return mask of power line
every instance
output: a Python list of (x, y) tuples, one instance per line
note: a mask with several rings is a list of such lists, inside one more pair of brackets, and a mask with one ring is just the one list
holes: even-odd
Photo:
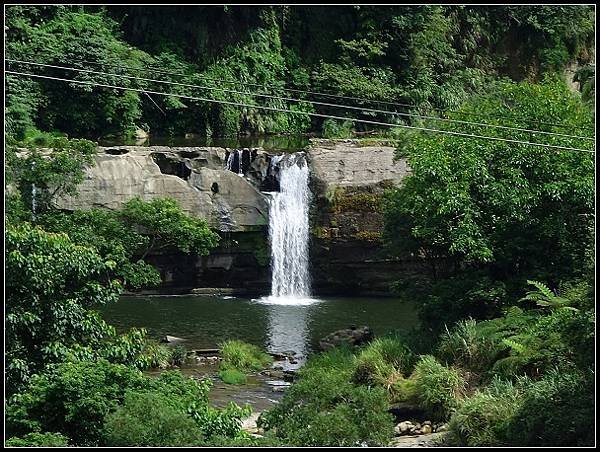
[[(375, 113), (388, 114), (396, 116), (413, 117), (421, 119), (483, 127), (517, 131), (522, 132), (587, 140), (595, 140), (595, 138), (529, 129), (491, 124), (420, 115), (416, 114), (398, 112), (337, 104), (315, 101), (310, 101), (312, 104), (317, 105)], [(237, 91), (224, 88), (212, 87), (183, 83), (117, 74), (91, 70), (87, 69), (81, 69), (68, 66), (61, 66), (20, 60), (6, 59), (6, 61), (43, 67), (102, 75), (156, 83), (160, 83), (172, 85), (232, 93), (280, 100), (294, 102), (306, 102), (304, 100), (273, 95)]]
[[(167, 71), (150, 66), (145, 66), (141, 68), (124, 65), (118, 65), (107, 63), (101, 63), (82, 60), (71, 60), (74, 62), (99, 66), (105, 66), (138, 71), (144, 69), (156, 72), (183, 77), (195, 76), (207, 80), (227, 84), (252, 86), (268, 88), (264, 85), (249, 82), (231, 81), (213, 78), (200, 74), (186, 74), (181, 72)], [(304, 90), (280, 87), (282, 91), (293, 92), (303, 94), (315, 95), (333, 98), (357, 101), (409, 108), (419, 108), (418, 105), (363, 98), (350, 96), (346, 96), (327, 93)], [(583, 130), (594, 130), (594, 127), (554, 123), (523, 118), (516, 121), (526, 121), (542, 125), (571, 129), (573, 128)], [(432, 107), (433, 111), (455, 113), (467, 116), (491, 119), (506, 119), (505, 117), (496, 115), (486, 115)]]
[(115, 89), (119, 89), (127, 91), (144, 92), (151, 94), (181, 98), (200, 101), (241, 107), (252, 108), (317, 117), (334, 119), (381, 126), (401, 128), (424, 131), (471, 138), (485, 139), (495, 141), (507, 142), (556, 149), (580, 152), (595, 153), (593, 150), (525, 141), (505, 138), (485, 136), (461, 132), (435, 129), (413, 126), (403, 125), (367, 120), (315, 113), (290, 110), (274, 107), (247, 104), (238, 102), (226, 101), (168, 93), (125, 87), (113, 85), (67, 79), (13, 71), (4, 71), (7, 74), (60, 81), (77, 84)]

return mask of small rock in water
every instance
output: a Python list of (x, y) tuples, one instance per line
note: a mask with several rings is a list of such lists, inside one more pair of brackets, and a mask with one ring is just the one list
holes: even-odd
[(167, 335), (161, 340), (162, 343), (175, 344), (179, 343), (184, 342), (187, 340), (185, 339), (173, 336)]
[(425, 425), (423, 425), (422, 430), (421, 428), (423, 434), (427, 434), (432, 433), (432, 429), (431, 425), (427, 424)]

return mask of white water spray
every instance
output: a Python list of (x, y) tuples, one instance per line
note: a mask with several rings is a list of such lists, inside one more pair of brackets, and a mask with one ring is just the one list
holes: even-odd
[(231, 151), (228, 156), (226, 163), (226, 169), (229, 171), (233, 171), (234, 152), (232, 151)]
[(270, 203), (269, 224), (269, 235), (271, 247), (271, 259), (272, 279), (271, 298), (300, 299), (310, 299), (309, 248), (309, 213), (310, 191), (308, 186), (309, 169), (303, 152), (289, 155), (274, 157), (271, 163), (279, 168), (279, 176), (280, 192), (274, 192)]
[[(31, 194), (32, 212), (32, 217), (35, 222), (36, 218), (37, 202), (36, 196), (37, 194), (37, 189), (35, 185), (36, 184), (32, 184)], [(32, 162), (32, 170), (36, 169), (35, 168), (35, 162), (36, 161)]]
[(242, 163), (243, 157), (243, 150), (237, 150), (238, 160), (238, 175), (242, 177), (244, 176), (243, 171), (243, 161)]

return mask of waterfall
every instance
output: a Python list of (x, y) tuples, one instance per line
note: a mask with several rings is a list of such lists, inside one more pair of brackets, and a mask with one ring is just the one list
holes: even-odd
[(32, 184), (32, 189), (31, 194), (32, 200), (31, 198), (32, 208), (32, 217), (34, 221), (36, 218), (36, 212), (37, 204), (36, 195), (37, 190), (35, 184)]
[(310, 191), (308, 185), (309, 171), (304, 152), (274, 157), (271, 163), (278, 169), (279, 177), (280, 192), (274, 192), (270, 201), (269, 222), (269, 236), (271, 248), (271, 260), (272, 278), (271, 297), (295, 299), (305, 299), (310, 297), (309, 250), (309, 214)]
[(227, 157), (226, 165), (226, 169), (230, 171), (233, 171), (233, 169), (234, 153), (232, 150)]
[(238, 175), (243, 177), (244, 176), (243, 171), (243, 161), (242, 163), (243, 157), (243, 150), (237, 150), (238, 160)]
[[(36, 218), (37, 200), (36, 201), (37, 189), (34, 183), (32, 183), (31, 193), (32, 213), (32, 218), (35, 222)], [(35, 162), (36, 161), (32, 162), (32, 170), (35, 170)]]

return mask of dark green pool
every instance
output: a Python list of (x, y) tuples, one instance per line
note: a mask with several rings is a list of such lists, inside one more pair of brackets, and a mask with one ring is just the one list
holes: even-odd
[(324, 298), (307, 305), (286, 305), (266, 304), (253, 299), (213, 296), (173, 296), (168, 297), (124, 297), (117, 303), (103, 309), (104, 318), (122, 331), (131, 327), (145, 327), (151, 337), (158, 338), (168, 334), (186, 339), (188, 348), (213, 348), (225, 339), (237, 339), (258, 345), (272, 352), (294, 351), (301, 359), (315, 349), (319, 339), (336, 330), (352, 326), (369, 325), (377, 336), (394, 331), (407, 331), (417, 324), (417, 316), (414, 304), (399, 299), (387, 298)]

